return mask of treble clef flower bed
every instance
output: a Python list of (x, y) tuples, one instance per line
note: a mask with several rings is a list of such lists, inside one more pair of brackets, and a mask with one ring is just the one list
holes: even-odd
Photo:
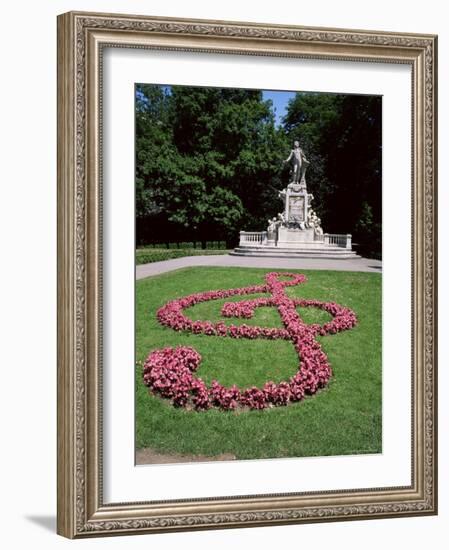
[[(232, 289), (210, 291), (193, 294), (168, 302), (157, 311), (157, 318), (160, 323), (177, 331), (188, 331), (197, 334), (235, 338), (263, 339), (282, 339), (291, 341), (298, 356), (298, 372), (288, 380), (277, 383), (268, 380), (261, 388), (255, 387), (241, 389), (236, 386), (226, 387), (214, 380), (209, 386), (195, 374), (201, 362), (201, 355), (191, 346), (168, 347), (151, 352), (144, 363), (143, 380), (153, 393), (170, 400), (176, 406), (188, 407), (200, 411), (214, 407), (224, 410), (233, 410), (238, 408), (257, 409), (286, 405), (302, 400), (305, 395), (312, 395), (327, 384), (332, 374), (331, 366), (316, 337), (333, 334), (350, 329), (357, 324), (356, 314), (350, 309), (333, 302), (290, 298), (285, 291), (285, 287), (298, 285), (307, 281), (303, 274), (273, 272), (266, 275), (264, 284)], [(226, 302), (221, 309), (222, 317), (251, 319), (257, 307), (276, 307), (285, 328), (271, 328), (246, 325), (228, 325), (221, 321), (217, 322), (192, 320), (183, 313), (185, 309), (206, 301), (222, 299), (238, 295), (244, 296), (258, 293), (270, 293), (269, 297), (242, 300), (238, 302)], [(301, 318), (297, 310), (297, 306), (318, 308), (327, 312), (334, 318), (323, 325), (315, 324), (307, 325)]]

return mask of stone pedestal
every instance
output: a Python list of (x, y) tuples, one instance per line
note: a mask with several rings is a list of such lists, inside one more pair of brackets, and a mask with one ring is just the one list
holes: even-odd
[(278, 232), (278, 237), (277, 246), (281, 247), (290, 248), (296, 248), (303, 243), (312, 243), (315, 239), (314, 230), (310, 228), (311, 229), (296, 229), (280, 226)]
[(288, 187), (281, 192), (280, 195), (284, 202), (284, 222), (290, 225), (295, 225), (304, 229), (306, 223), (307, 223), (310, 204), (313, 198), (313, 196), (307, 192), (305, 186), (291, 183)]

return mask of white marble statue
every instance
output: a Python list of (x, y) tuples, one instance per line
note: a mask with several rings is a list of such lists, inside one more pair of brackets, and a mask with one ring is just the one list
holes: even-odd
[(313, 228), (316, 235), (322, 235), (323, 231), (321, 227), (321, 220), (317, 215), (315, 211), (311, 208), (310, 208), (308, 213), (307, 226), (309, 228)]
[(294, 146), (289, 155), (288, 158), (283, 161), (285, 164), (290, 162), (292, 165), (292, 181), (289, 183), (296, 185), (301, 184), (305, 186), (305, 174), (307, 166), (310, 164), (306, 158), (303, 151), (299, 145), (299, 141), (294, 141)]

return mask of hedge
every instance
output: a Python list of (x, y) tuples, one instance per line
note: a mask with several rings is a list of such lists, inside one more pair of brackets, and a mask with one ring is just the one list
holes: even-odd
[(145, 248), (136, 250), (136, 263), (137, 265), (154, 262), (189, 256), (200, 255), (206, 255), (227, 254), (228, 250), (218, 249), (183, 249)]

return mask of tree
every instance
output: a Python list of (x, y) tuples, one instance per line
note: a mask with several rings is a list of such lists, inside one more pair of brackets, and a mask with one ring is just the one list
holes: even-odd
[(143, 241), (149, 235), (142, 228), (156, 226), (174, 236), (181, 230), (202, 240), (226, 239), (233, 246), (240, 230), (252, 224), (264, 226), (272, 203), (272, 185), (276, 180), (283, 147), (278, 147), (279, 140), (283, 139), (283, 132), (276, 130), (270, 104), (263, 101), (261, 91), (173, 86), (164, 92), (158, 87), (140, 86), (137, 90), (136, 158), (137, 162), (136, 189), (138, 240)]

